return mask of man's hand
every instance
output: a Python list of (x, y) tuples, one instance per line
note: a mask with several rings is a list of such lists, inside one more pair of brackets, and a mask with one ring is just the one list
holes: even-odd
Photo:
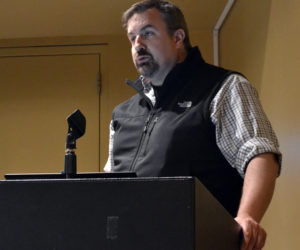
[(241, 246), (241, 250), (258, 250), (262, 249), (265, 244), (266, 238), (266, 233), (265, 231), (253, 218), (249, 217), (236, 217), (235, 220), (239, 223), (242, 228), (243, 234), (243, 238)]

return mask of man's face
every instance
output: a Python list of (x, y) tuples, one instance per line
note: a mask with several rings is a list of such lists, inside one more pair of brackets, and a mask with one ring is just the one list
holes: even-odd
[(170, 36), (168, 32), (167, 27), (161, 15), (157, 9), (152, 8), (147, 10), (144, 12), (139, 14), (135, 14), (129, 19), (127, 27), (127, 34), (132, 46), (131, 50), (133, 61), (138, 72), (145, 77), (150, 79), (155, 86), (156, 83), (161, 84), (166, 76), (176, 63), (177, 57), (176, 41), (175, 36)]

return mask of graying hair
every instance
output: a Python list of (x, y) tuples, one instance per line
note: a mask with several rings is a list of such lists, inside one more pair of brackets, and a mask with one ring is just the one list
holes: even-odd
[(122, 18), (122, 23), (124, 28), (127, 29), (129, 20), (133, 15), (137, 13), (139, 14), (144, 12), (149, 9), (154, 8), (158, 10), (162, 16), (162, 17), (166, 24), (168, 32), (171, 37), (177, 29), (183, 29), (185, 33), (185, 38), (183, 42), (186, 50), (189, 50), (191, 47), (188, 30), (183, 13), (176, 5), (168, 1), (162, 0), (146, 0), (144, 1), (138, 2), (132, 5), (128, 10), (123, 13)]

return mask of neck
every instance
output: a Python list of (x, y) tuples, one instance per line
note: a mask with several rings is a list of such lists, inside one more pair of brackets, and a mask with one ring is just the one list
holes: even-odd
[(152, 79), (149, 79), (149, 80), (153, 86), (161, 86), (163, 83), (166, 77), (173, 67), (172, 66), (169, 70), (159, 75), (157, 75), (150, 78)]
[(178, 51), (177, 63), (183, 63), (181, 62), (185, 61), (186, 58), (188, 53), (187, 52), (185, 48), (180, 48)]

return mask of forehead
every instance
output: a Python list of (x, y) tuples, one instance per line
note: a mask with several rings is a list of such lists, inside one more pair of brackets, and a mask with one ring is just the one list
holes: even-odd
[(147, 26), (153, 27), (157, 29), (167, 29), (167, 27), (160, 13), (157, 9), (153, 8), (152, 8), (140, 13), (136, 13), (128, 20), (127, 27), (127, 33), (134, 33)]

